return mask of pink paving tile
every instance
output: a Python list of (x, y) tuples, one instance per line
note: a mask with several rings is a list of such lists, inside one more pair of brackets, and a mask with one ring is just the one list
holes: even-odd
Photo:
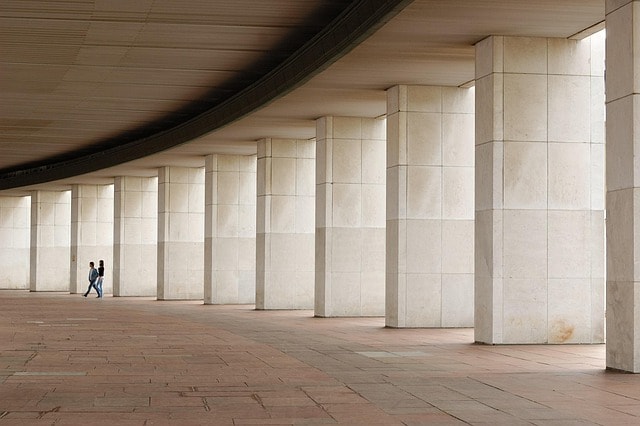
[(295, 407), (312, 406), (316, 406), (316, 403), (311, 399), (303, 396), (297, 397), (290, 397), (282, 396), (280, 397), (263, 397), (259, 399), (261, 404), (266, 407), (277, 407), (288, 406)]
[(97, 407), (128, 407), (149, 406), (149, 397), (98, 397), (93, 399), (93, 405)]
[(392, 416), (388, 415), (381, 410), (374, 406), (369, 404), (323, 404), (322, 406), (332, 418), (333, 418), (339, 423), (348, 424), (363, 423), (387, 425), (399, 425), (402, 423)]
[(231, 395), (229, 396), (214, 396), (205, 398), (206, 403), (211, 406), (217, 406), (240, 405), (261, 405), (258, 399), (253, 397), (253, 393), (252, 395), (244, 396)]
[(402, 422), (402, 424), (407, 426), (428, 425), (463, 425), (467, 423), (448, 414), (440, 412), (434, 413), (412, 414), (404, 414), (395, 417)]
[(234, 419), (234, 426), (262, 425), (279, 426), (304, 425), (314, 425), (337, 424), (333, 419), (289, 419), (285, 418), (283, 419)]
[(0, 419), (4, 425), (7, 421), (12, 420), (21, 420), (24, 422), (25, 419), (39, 419), (42, 415), (42, 413), (37, 411), (12, 411), (10, 412), (6, 412), (5, 416), (0, 417)]
[(327, 419), (332, 418), (325, 410), (320, 407), (314, 406), (277, 406), (275, 407), (267, 407), (267, 411), (271, 417), (278, 419), (283, 419), (287, 418), (292, 419)]
[(190, 397), (178, 396), (174, 397), (168, 396), (156, 396), (150, 398), (150, 406), (173, 407), (204, 407), (206, 403), (203, 398), (199, 397)]

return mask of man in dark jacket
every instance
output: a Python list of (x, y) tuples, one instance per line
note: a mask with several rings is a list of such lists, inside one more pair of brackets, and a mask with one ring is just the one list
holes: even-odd
[(90, 262), (89, 264), (90, 270), (88, 275), (89, 285), (87, 291), (82, 295), (86, 298), (89, 292), (90, 292), (92, 288), (96, 288), (95, 289), (98, 294), (97, 298), (98, 297), (100, 297), (100, 292), (96, 284), (97, 279), (99, 274), (98, 275), (98, 270), (94, 267), (94, 262)]

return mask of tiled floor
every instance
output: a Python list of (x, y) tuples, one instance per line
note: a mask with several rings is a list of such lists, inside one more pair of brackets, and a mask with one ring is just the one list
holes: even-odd
[(162, 302), (139, 298), (84, 298), (78, 295), (0, 291), (0, 425), (204, 425), (297, 424), (392, 425), (445, 424), (564, 425), (587, 424), (625, 425), (640, 424), (640, 376), (604, 371), (604, 346), (486, 346), (472, 344), (473, 334), (470, 329), (385, 329), (382, 318), (314, 319), (309, 311), (254, 311), (252, 306), (206, 306), (199, 302)]

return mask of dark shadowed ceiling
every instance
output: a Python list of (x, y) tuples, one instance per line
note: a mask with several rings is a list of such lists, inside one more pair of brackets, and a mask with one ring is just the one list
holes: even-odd
[(72, 183), (105, 182), (119, 174), (153, 175), (158, 165), (204, 165), (202, 156), (211, 153), (255, 154), (256, 140), (265, 137), (314, 138), (315, 119), (324, 115), (356, 115), (373, 117), (385, 114), (385, 89), (396, 84), (424, 84), (457, 86), (471, 81), (474, 75), (474, 43), (489, 35), (570, 37), (604, 21), (604, 0), (414, 0), (181, 0), (71, 0), (65, 1), (3, 0), (0, 4), (0, 189), (36, 185), (50, 187)]

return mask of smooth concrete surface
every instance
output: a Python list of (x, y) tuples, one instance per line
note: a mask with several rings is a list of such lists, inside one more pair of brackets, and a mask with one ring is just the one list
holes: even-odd
[(315, 178), (315, 140), (274, 139), (266, 138), (258, 141), (257, 152), (256, 248), (256, 308), (261, 309), (312, 309), (314, 304)]
[(203, 282), (204, 276), (204, 186), (205, 168), (175, 167), (161, 167), (158, 173), (158, 241), (157, 276), (158, 280), (157, 299), (162, 300), (203, 300), (204, 290)]
[(383, 425), (463, 424), (522, 425), (628, 425), (640, 423), (640, 376), (604, 370), (604, 345), (474, 345), (472, 329), (386, 329), (382, 318), (313, 318), (313, 311), (255, 311), (252, 305), (207, 305), (192, 301), (161, 302), (146, 298), (84, 298), (79, 295), (0, 290), (0, 425), (248, 425), (253, 424), (298, 425), (302, 424)]
[(113, 255), (114, 259), (113, 272), (113, 296), (157, 296), (157, 221), (158, 211), (157, 204), (158, 194), (157, 177), (149, 177), (119, 176), (114, 179), (114, 200)]
[(607, 306), (607, 366), (636, 373), (640, 372), (640, 317), (637, 312), (640, 307), (640, 230), (638, 226), (640, 211), (640, 148), (638, 144), (640, 137), (640, 97), (637, 77), (640, 70), (640, 54), (637, 47), (640, 42), (639, 24), (640, 20), (640, 1), (606, 1), (607, 43), (606, 47), (607, 67), (606, 89), (607, 133), (606, 155), (607, 159), (607, 288), (606, 300)]
[(316, 183), (315, 212), (316, 223), (315, 246), (315, 315), (324, 317), (345, 316), (384, 316), (385, 279), (384, 268), (385, 244), (385, 129), (385, 119), (328, 116), (316, 120)]
[(205, 161), (205, 195), (204, 300), (205, 304), (243, 304), (255, 302), (256, 275), (256, 156), (222, 155), (208, 155)]
[(5, 289), (29, 289), (30, 257), (30, 197), (26, 196), (21, 197), (3, 196), (0, 200), (0, 288)]
[(393, 87), (387, 91), (387, 154), (386, 281), (386, 325), (394, 327), (473, 327), (474, 293), (474, 90), (464, 88), (428, 86), (402, 86)]
[(477, 341), (494, 344), (513, 343), (604, 343), (604, 150), (602, 101), (604, 94), (603, 40), (601, 36), (582, 40), (511, 37), (489, 37), (476, 45), (476, 161), (475, 286), (475, 332)]
[(71, 191), (39, 191), (31, 191), (30, 250), (30, 262), (29, 287), (31, 291), (63, 291), (68, 292), (70, 288), (70, 238), (71, 204)]

